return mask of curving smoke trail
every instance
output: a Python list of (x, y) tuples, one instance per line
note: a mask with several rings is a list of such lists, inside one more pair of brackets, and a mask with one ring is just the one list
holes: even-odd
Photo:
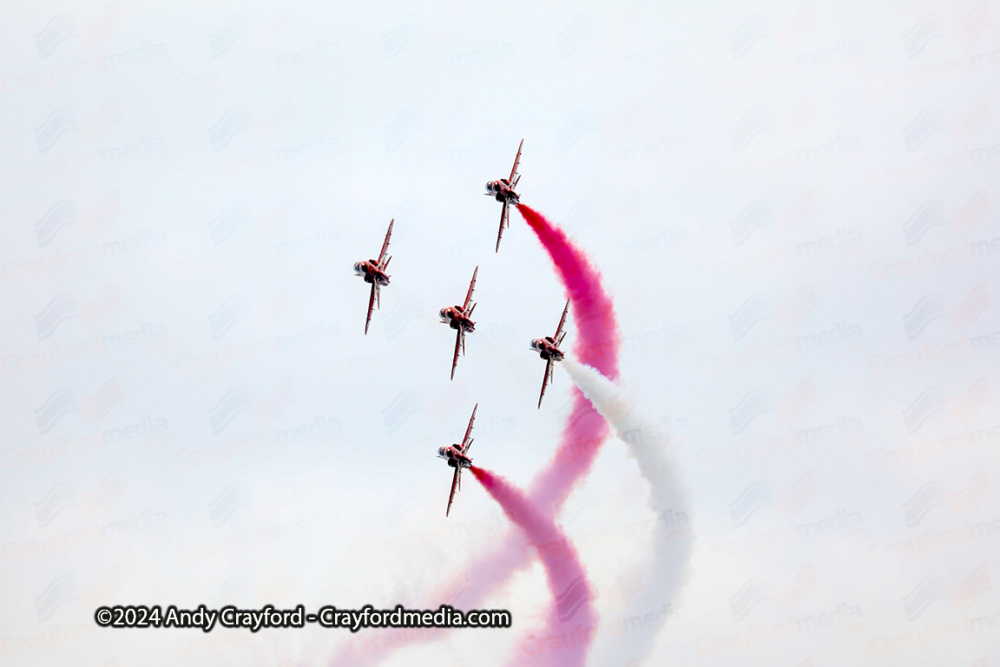
[(675, 605), (677, 596), (685, 583), (694, 537), (687, 520), (689, 508), (688, 495), (670, 451), (667, 436), (636, 410), (633, 402), (611, 381), (594, 368), (566, 358), (562, 364), (576, 386), (588, 397), (595, 407), (612, 425), (618, 437), (626, 443), (630, 454), (638, 463), (641, 474), (650, 487), (649, 505), (658, 516), (653, 537), (653, 549), (644, 572), (648, 574), (643, 588), (631, 598), (623, 615), (629, 617), (656, 613), (657, 626), (638, 636), (626, 635), (617, 637), (595, 649), (595, 665), (622, 664), (632, 660), (640, 661), (647, 656), (668, 613), (660, 612), (665, 608), (669, 613)]
[[(550, 591), (556, 606), (550, 610), (544, 637), (564, 633), (571, 623), (583, 628), (595, 628), (596, 616), (591, 601), (593, 597), (585, 571), (573, 546), (552, 518), (543, 516), (522, 492), (502, 477), (484, 469), (473, 466), (471, 470), (486, 490), (500, 505), (507, 517), (523, 531), (534, 544), (560, 543), (564, 547), (558, 550), (542, 550), (541, 557)], [(590, 641), (597, 629), (592, 632), (578, 632), (569, 650), (537, 654), (528, 659), (521, 654), (511, 661), (511, 665), (557, 665), (567, 667), (585, 664)]]
[[(591, 264), (585, 253), (573, 243), (562, 229), (526, 205), (518, 204), (517, 208), (546, 251), (569, 299), (576, 332), (573, 354), (589, 363), (607, 378), (618, 379), (618, 351), (620, 340), (612, 300), (604, 288), (601, 275)], [(572, 410), (561, 435), (559, 445), (547, 465), (533, 480), (529, 493), (530, 502), (545, 516), (555, 517), (575, 485), (588, 473), (609, 431), (608, 424), (579, 389), (574, 389)], [(467, 568), (475, 575), (468, 588), (456, 601), (456, 608), (474, 609), (517, 572), (526, 568), (533, 562), (526, 558), (524, 540), (515, 534), (477, 557)], [(382, 650), (358, 656), (345, 647), (333, 656), (330, 664), (364, 667), (377, 664), (407, 643), (386, 642)]]
[[(517, 208), (547, 251), (570, 300), (576, 333), (573, 355), (588, 362), (602, 374), (614, 380), (618, 379), (618, 349), (620, 341), (612, 300), (603, 287), (601, 275), (590, 263), (585, 253), (574, 244), (563, 230), (526, 205), (518, 204)], [(575, 485), (589, 470), (608, 432), (607, 423), (600, 417), (580, 391), (576, 390), (573, 397), (573, 406), (556, 453), (547, 467), (534, 479), (531, 495), (533, 502), (556, 514)]]
[[(576, 331), (573, 353), (579, 358), (586, 359), (608, 377), (618, 378), (618, 350), (620, 339), (612, 301), (603, 286), (601, 274), (592, 266), (585, 253), (572, 242), (564, 231), (528, 206), (519, 203), (518, 209), (547, 252), (569, 299)], [(543, 516), (555, 517), (574, 487), (589, 471), (609, 431), (608, 424), (579, 389), (574, 389), (572, 409), (562, 433), (558, 447), (547, 465), (533, 480), (528, 494), (530, 501)], [(518, 536), (512, 536), (475, 559), (468, 569), (477, 575), (459, 601), (466, 609), (475, 607), (516, 573), (532, 563), (525, 556), (526, 546)], [(574, 638), (561, 633), (557, 636), (535, 636), (537, 640), (551, 639), (551, 643), (570, 647)], [(593, 626), (583, 626), (584, 633)]]

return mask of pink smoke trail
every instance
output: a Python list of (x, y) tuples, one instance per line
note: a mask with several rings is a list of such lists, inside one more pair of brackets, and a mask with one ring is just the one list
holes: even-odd
[[(585, 253), (574, 245), (563, 230), (526, 205), (518, 204), (517, 208), (547, 251), (571, 302), (573, 318), (577, 331), (574, 355), (614, 381), (618, 379), (618, 358), (619, 336), (612, 300), (603, 288), (601, 275), (590, 263)], [(577, 482), (588, 472), (609, 430), (608, 425), (578, 388), (573, 389), (573, 407), (554, 458), (532, 483), (531, 500), (556, 514)]]
[[(576, 333), (573, 355), (613, 381), (618, 380), (618, 351), (620, 340), (612, 300), (603, 287), (601, 275), (591, 264), (585, 253), (573, 243), (562, 229), (528, 206), (519, 203), (517, 208), (546, 250), (570, 301)], [(555, 517), (575, 485), (588, 473), (609, 431), (608, 424), (579, 389), (574, 387), (572, 411), (568, 418), (555, 453), (547, 465), (533, 480), (529, 494), (530, 501), (544, 516)], [(455, 602), (456, 608), (472, 609), (516, 573), (532, 563), (524, 554), (531, 551), (520, 536), (513, 535), (477, 558), (467, 569), (476, 575), (470, 586)], [(379, 649), (359, 654), (349, 648), (340, 650), (331, 660), (331, 664), (364, 667), (377, 664), (400, 648), (423, 640), (415, 639), (411, 641), (377, 642)]]
[[(500, 505), (507, 517), (521, 529), (535, 545), (557, 543), (564, 546), (558, 550), (542, 550), (541, 557), (550, 591), (556, 606), (550, 611), (545, 636), (566, 635), (564, 628), (572, 622), (580, 630), (569, 633), (569, 650), (544, 654), (544, 647), (538, 643), (529, 649), (533, 659), (526, 659), (522, 654), (511, 661), (513, 665), (540, 664), (567, 667), (585, 664), (590, 641), (596, 632), (596, 615), (591, 603), (593, 596), (583, 567), (573, 546), (552, 518), (543, 516), (523, 493), (504, 478), (487, 470), (473, 466), (471, 470), (487, 491)], [(591, 633), (585, 628), (595, 628)]]

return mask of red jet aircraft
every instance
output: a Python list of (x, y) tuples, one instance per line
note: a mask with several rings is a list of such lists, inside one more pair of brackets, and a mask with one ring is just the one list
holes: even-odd
[(438, 456), (446, 460), (447, 465), (455, 469), (446, 513), (448, 517), (456, 491), (460, 489), (460, 478), (462, 469), (471, 467), (472, 459), (467, 455), (473, 441), (470, 437), (478, 404), (475, 405), (462, 443), (439, 448)]
[(363, 277), (365, 282), (372, 285), (365, 328), (365, 333), (367, 335), (372, 314), (373, 305), (378, 304), (380, 309), (380, 287), (388, 285), (390, 276), (385, 273), (391, 257), (386, 258), (385, 255), (390, 242), (390, 238), (394, 221), (394, 218), (390, 222), (381, 251), (377, 260), (372, 259), (356, 262), (353, 267), (356, 275)]
[(476, 324), (470, 319), (475, 306), (471, 301), (478, 271), (478, 265), (475, 270), (463, 306), (457, 305), (440, 309), (439, 314), (442, 322), (457, 330), (457, 336), (452, 368), (451, 369), (451, 379), (453, 379), (460, 350), (464, 356), (465, 348), (465, 334), (473, 332)]
[(503, 203), (496, 249), (498, 253), (499, 244), (505, 227), (509, 225), (508, 221), (510, 204), (519, 204), (519, 196), (514, 190), (518, 183), (520, 177), (517, 172), (523, 142), (523, 138), (520, 143), (511, 173), (509, 178), (487, 182), (485, 195), (494, 197), (497, 201)]
[(540, 407), (547, 385), (553, 378), (553, 364), (564, 359), (564, 353), (558, 348), (566, 335), (562, 330), (564, 325), (569, 305), (568, 300), (554, 336), (531, 340), (530, 346), (532, 350), (538, 352), (541, 358), (547, 361), (538, 407)]

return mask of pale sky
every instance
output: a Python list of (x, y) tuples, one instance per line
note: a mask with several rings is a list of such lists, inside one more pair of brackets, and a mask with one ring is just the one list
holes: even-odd
[[(364, 635), (330, 630), (105, 631), (92, 618), (99, 604), (429, 606), (468, 576), (465, 564), (513, 528), (470, 476), (445, 520), (449, 473), (435, 450), (460, 439), (473, 405), (479, 403), (474, 460), (525, 488), (549, 460), (569, 409), (571, 380), (559, 369), (540, 411), (535, 407), (544, 365), (527, 345), (554, 331), (565, 297), (538, 241), (516, 213), (494, 254), (500, 205), (482, 195), (485, 182), (507, 175), (522, 137), (521, 199), (567, 230), (602, 273), (621, 325), (621, 381), (676, 444), (697, 538), (687, 581), (648, 664), (719, 665), (985, 665), (997, 660), (998, 599), (998, 408), (997, 225), (998, 2), (647, 3), (357, 4), (63, 3), (5, 6), (0, 23), (0, 172), (3, 432), (0, 453), (0, 651), (5, 665), (321, 664), (339, 647), (368, 650)], [(623, 443), (611, 438), (559, 517), (591, 576), (603, 629), (617, 628), (651, 540), (647, 490)], [(513, 630), (454, 631), (446, 640), (400, 651), (384, 664), (507, 664), (552, 604), (537, 564), (491, 596), (487, 606), (512, 610)], [(437, 321), (438, 309), (461, 301), (477, 264), (477, 327), (450, 383), (451, 331)], [(395, 218), (390, 283), (364, 337), (367, 289), (350, 267), (377, 253), (390, 218)]]

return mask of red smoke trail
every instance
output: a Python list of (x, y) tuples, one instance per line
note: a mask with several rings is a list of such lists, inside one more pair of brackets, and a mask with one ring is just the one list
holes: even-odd
[[(600, 273), (592, 267), (585, 253), (574, 245), (563, 230), (526, 205), (518, 204), (517, 208), (539, 239), (549, 255), (571, 302), (574, 323), (577, 330), (574, 356), (600, 371), (606, 377), (614, 381), (618, 378), (618, 358), (619, 335), (611, 298), (604, 290)], [(589, 470), (610, 428), (579, 389), (573, 388), (573, 411), (569, 417), (555, 456), (546, 469), (537, 476), (532, 486), (532, 500), (555, 514), (576, 484)]]
[[(600, 273), (592, 267), (585, 253), (572, 242), (563, 230), (526, 205), (519, 204), (518, 209), (545, 249), (570, 300), (576, 332), (573, 355), (611, 380), (617, 380), (619, 336), (612, 300), (603, 287)], [(588, 472), (609, 432), (608, 424), (579, 389), (574, 387), (572, 412), (568, 418), (555, 454), (531, 484), (530, 501), (545, 516), (554, 517), (574, 487)], [(518, 571), (531, 564), (524, 554), (530, 551), (520, 535), (512, 535), (477, 558), (467, 569), (476, 575), (469, 588), (456, 600), (455, 607), (467, 609), (476, 608), (491, 593)], [(342, 650), (332, 660), (331, 665), (346, 664), (364, 666), (377, 664), (403, 645), (389, 643), (381, 650), (361, 655)], [(434, 607), (438, 604), (431, 599), (427, 606)]]
[(561, 544), (558, 550), (541, 549), (540, 553), (550, 591), (556, 606), (550, 611), (548, 623), (540, 637), (561, 637), (561, 645), (558, 651), (546, 651), (547, 644), (539, 641), (522, 643), (525, 652), (532, 654), (534, 659), (527, 661), (523, 655), (514, 656), (513, 665), (536, 664), (568, 666), (585, 664), (590, 641), (596, 632), (596, 615), (590, 601), (593, 597), (588, 584), (585, 571), (574, 548), (553, 519), (542, 516), (522, 492), (502, 477), (484, 469), (473, 466), (471, 470), (487, 491), (500, 505), (507, 517), (520, 528), (534, 544)]
[[(585, 253), (570, 240), (564, 231), (529, 207), (519, 203), (518, 209), (538, 237), (548, 254), (570, 300), (576, 332), (576, 342), (573, 353), (578, 359), (584, 359), (608, 378), (617, 380), (619, 335), (612, 300), (603, 287), (600, 273), (592, 267)], [(568, 418), (555, 453), (547, 465), (533, 480), (529, 495), (530, 501), (544, 516), (555, 517), (574, 487), (588, 472), (609, 432), (608, 424), (579, 389), (573, 387), (573, 410)], [(474, 608), (515, 573), (529, 565), (524, 552), (530, 552), (519, 536), (514, 535), (476, 559), (468, 568), (476, 574), (469, 588), (457, 603), (467, 608)]]

